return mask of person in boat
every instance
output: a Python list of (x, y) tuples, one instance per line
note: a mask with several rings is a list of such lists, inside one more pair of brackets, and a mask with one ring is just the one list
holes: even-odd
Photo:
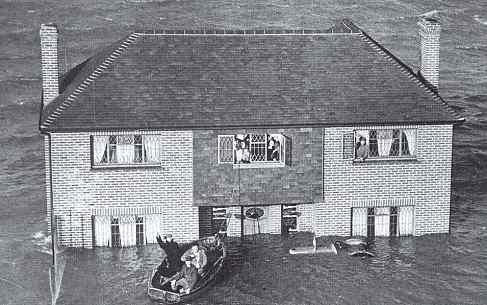
[(198, 244), (195, 244), (189, 249), (185, 252), (181, 258), (181, 260), (185, 260), (186, 257), (192, 257), (192, 264), (198, 269), (198, 273), (201, 275), (204, 271), (207, 264), (207, 256), (204, 250), (205, 249), (200, 248)]
[(167, 273), (171, 275), (175, 273), (179, 270), (180, 263), (179, 262), (179, 246), (174, 240), (170, 233), (162, 238), (159, 236), (156, 237), (158, 243), (160, 247), (164, 250), (165, 254), (163, 261), (160, 266), (161, 270), (167, 270), (163, 273)]
[(180, 286), (179, 292), (182, 293), (188, 294), (194, 286), (197, 280), (197, 269), (192, 263), (193, 258), (188, 255), (185, 259), (185, 263), (180, 270), (175, 276), (171, 282), (171, 288), (176, 291)]

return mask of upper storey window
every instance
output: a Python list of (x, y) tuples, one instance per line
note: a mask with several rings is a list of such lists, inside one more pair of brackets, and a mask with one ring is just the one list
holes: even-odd
[(232, 163), (236, 165), (248, 166), (257, 165), (255, 166), (277, 165), (275, 166), (283, 165), (285, 161), (285, 154), (286, 138), (281, 134), (248, 134), (226, 135), (220, 135), (218, 138), (218, 163)]
[(353, 158), (357, 161), (377, 160), (400, 159), (412, 159), (416, 158), (417, 135), (417, 129), (413, 128), (404, 128), (400, 129), (365, 129), (355, 130), (352, 136), (344, 135), (344, 141), (343, 145), (344, 153), (344, 157), (348, 155), (348, 151), (353, 152)]
[(125, 134), (123, 135), (96, 135), (92, 136), (92, 158), (94, 167), (125, 166), (135, 166), (158, 165), (160, 164), (160, 146), (157, 135)]
[(368, 130), (355, 130), (355, 159), (364, 160), (378, 158), (410, 158), (416, 156), (416, 129), (372, 129)]

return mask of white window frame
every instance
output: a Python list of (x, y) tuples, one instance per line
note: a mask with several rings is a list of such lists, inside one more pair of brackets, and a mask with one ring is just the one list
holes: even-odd
[[(137, 167), (156, 167), (160, 166), (161, 162), (161, 147), (160, 141), (157, 134), (135, 133), (131, 133), (127, 134), (123, 133), (114, 133), (112, 134), (94, 134), (90, 135), (91, 141), (90, 147), (91, 161), (92, 168), (96, 169), (99, 168), (114, 168)], [(142, 149), (144, 149), (144, 145), (147, 136), (156, 137), (156, 156), (155, 160), (148, 160), (147, 156), (140, 162), (136, 162), (134, 161), (129, 163), (113, 162), (110, 161), (110, 151), (112, 146), (117, 146), (117, 144), (110, 144), (110, 138), (114, 137), (118, 138), (124, 136), (128, 136), (132, 137), (132, 144), (134, 151), (134, 157), (136, 145), (135, 140), (136, 136), (140, 136), (142, 140)], [(106, 155), (106, 162), (97, 162), (94, 157), (95, 153), (95, 137), (108, 137), (108, 139), (105, 151)], [(144, 158), (144, 154), (143, 154), (142, 158)]]
[[(373, 161), (399, 160), (417, 160), (418, 154), (418, 149), (417, 151), (418, 143), (418, 135), (417, 128), (409, 127), (394, 127), (378, 128), (358, 128), (353, 130), (354, 137), (354, 141), (353, 154), (354, 155), (353, 160), (362, 162)], [(378, 130), (389, 130), (393, 132), (395, 130), (399, 130), (399, 156), (370, 156), (370, 130), (380, 131)], [(369, 138), (367, 144), (369, 147), (369, 157), (364, 160), (357, 158), (356, 153), (357, 135), (359, 131), (369, 131)], [(414, 146), (415, 154), (413, 155), (402, 155), (402, 137), (404, 130), (414, 130), (415, 134), (415, 148)], [(408, 141), (408, 146), (411, 145)], [(408, 147), (409, 150), (411, 149)], [(343, 146), (342, 149), (343, 152)]]
[[(286, 163), (286, 138), (283, 134), (279, 133), (247, 133), (251, 138), (252, 134), (264, 135), (269, 136), (280, 136), (280, 148), (281, 146), (280, 161), (251, 161), (248, 163), (236, 163), (236, 157), (235, 159), (236, 150), (236, 146), (235, 139), (236, 135), (218, 135), (217, 154), (218, 164), (233, 164), (233, 168), (255, 168), (278, 167), (284, 167)], [(220, 153), (221, 149), (220, 144), (220, 140), (225, 137), (232, 137), (232, 144), (233, 152), (232, 161), (222, 161), (220, 157)], [(251, 150), (252, 142), (250, 138), (249, 143), (249, 150)], [(265, 147), (265, 153), (267, 156), (267, 144)]]

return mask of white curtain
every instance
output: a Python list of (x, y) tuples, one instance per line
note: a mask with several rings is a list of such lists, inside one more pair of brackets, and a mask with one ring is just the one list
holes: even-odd
[(152, 214), (150, 215), (144, 215), (144, 234), (145, 242), (148, 244), (156, 243), (156, 237), (159, 232), (159, 223), (160, 215), (158, 214)]
[(381, 129), (377, 130), (377, 138), (378, 150), (379, 156), (389, 156), (389, 155), (393, 140), (393, 130), (379, 130)]
[(367, 236), (367, 208), (353, 208), (352, 223), (352, 236)]
[(98, 164), (102, 162), (103, 157), (107, 151), (107, 147), (109, 139), (109, 137), (107, 136), (93, 136), (93, 159), (95, 164)]
[(374, 224), (375, 230), (375, 236), (389, 236), (390, 234), (390, 230), (389, 226), (390, 222), (390, 208), (388, 207), (376, 207), (374, 213), (375, 211), (375, 220)]
[(416, 154), (416, 136), (417, 130), (415, 129), (405, 129), (403, 130), (406, 136), (408, 144), (409, 151), (411, 156), (415, 156)]
[(94, 227), (95, 234), (95, 246), (109, 246), (111, 239), (111, 220), (110, 216), (95, 216), (95, 224), (94, 222), (95, 228)]
[(407, 206), (403, 207), (399, 207), (398, 213), (399, 213), (398, 221), (399, 223), (399, 230), (398, 235), (401, 236), (409, 235), (413, 235), (414, 227), (414, 207), (410, 206)]
[(125, 135), (121, 136), (117, 136), (117, 159), (118, 163), (123, 164), (129, 164), (134, 162), (135, 151), (134, 148), (134, 136), (132, 135)]
[(147, 162), (151, 163), (155, 163), (159, 162), (160, 158), (160, 150), (159, 137), (156, 135), (144, 135), (143, 137), (144, 147), (146, 154)]
[(127, 247), (136, 245), (135, 223), (135, 216), (131, 215), (127, 215), (119, 217), (120, 238), (121, 242), (121, 247)]

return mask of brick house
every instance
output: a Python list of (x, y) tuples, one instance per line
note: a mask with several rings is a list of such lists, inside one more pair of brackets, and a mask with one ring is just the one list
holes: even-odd
[[(73, 247), (124, 246), (154, 243), (156, 234), (172, 233), (178, 241), (188, 241), (218, 230), (234, 236), (258, 233), (280, 234), (284, 231), (311, 231), (319, 235), (359, 236), (399, 236), (449, 232), (452, 141), (453, 126), (463, 122), (438, 94), (440, 24), (434, 19), (423, 19), (418, 22), (421, 45), (421, 69), (417, 73), (350, 21), (344, 20), (326, 30), (137, 31), (100, 51), (59, 78), (58, 68), (58, 30), (54, 24), (42, 25), (40, 30), (43, 86), (40, 130), (45, 140), (46, 186), (48, 219), (56, 221), (60, 243)], [(226, 213), (248, 215), (251, 211), (263, 213), (258, 221), (250, 218), (224, 218)], [(366, 145), (359, 149), (361, 139)]]

